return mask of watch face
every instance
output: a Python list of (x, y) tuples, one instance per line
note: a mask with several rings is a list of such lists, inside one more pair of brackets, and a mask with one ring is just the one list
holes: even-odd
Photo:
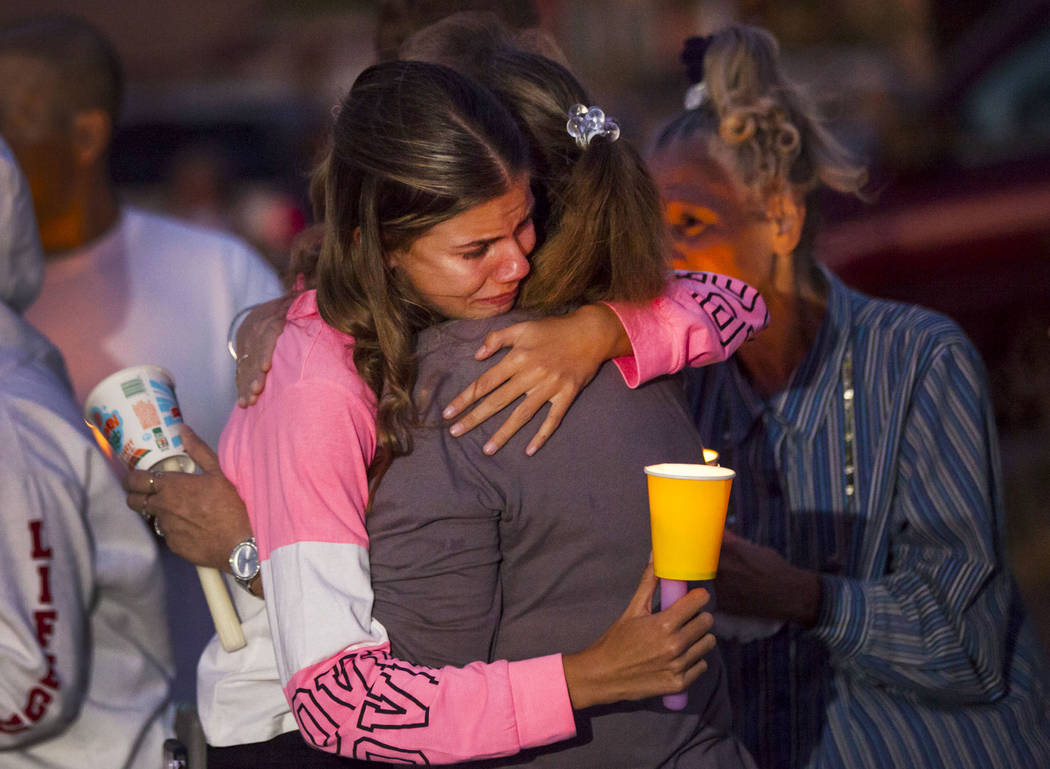
[(259, 568), (259, 564), (257, 547), (252, 542), (241, 542), (234, 550), (230, 558), (231, 568), (235, 576), (244, 579), (249, 579), (255, 576)]

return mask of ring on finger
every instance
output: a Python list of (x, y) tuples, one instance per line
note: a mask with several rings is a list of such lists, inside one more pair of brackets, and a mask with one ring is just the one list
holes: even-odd
[(155, 516), (151, 516), (151, 521), (152, 527), (154, 531), (157, 536), (163, 539), (164, 538), (164, 534), (160, 527), (158, 519)]
[(149, 487), (147, 494), (150, 495), (156, 493), (155, 478), (154, 474), (150, 474), (148, 481)]
[(140, 511), (140, 515), (144, 518), (148, 519), (152, 517), (148, 511), (148, 507), (149, 499), (151, 495), (148, 494), (144, 496), (142, 507)]

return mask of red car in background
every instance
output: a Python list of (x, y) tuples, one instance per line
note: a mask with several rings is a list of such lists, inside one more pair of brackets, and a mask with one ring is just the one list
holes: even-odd
[(912, 128), (924, 149), (920, 166), (875, 169), (877, 201), (867, 207), (829, 199), (818, 249), (823, 261), (851, 285), (872, 294), (917, 303), (956, 318), (980, 350), (989, 369), (1001, 432), (1044, 430), (1050, 437), (1050, 2), (1039, 0), (982, 19), (975, 34), (961, 41), (953, 76)]

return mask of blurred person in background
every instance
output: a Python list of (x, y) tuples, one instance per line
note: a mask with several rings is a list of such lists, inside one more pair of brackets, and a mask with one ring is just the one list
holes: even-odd
[(0, 764), (7, 768), (100, 766), (113, 769), (160, 766), (164, 739), (171, 734), (170, 690), (173, 666), (162, 608), (163, 588), (156, 544), (144, 525), (128, 517), (119, 482), (90, 434), (73, 399), (60, 352), (20, 316), (39, 293), (45, 267), (28, 188), (7, 146), (0, 140), (0, 443), (3, 447), (0, 480), (3, 513), (0, 517), (0, 585)]
[(849, 289), (812, 258), (813, 221), (809, 194), (823, 184), (841, 192), (860, 193), (865, 172), (827, 131), (803, 92), (783, 75), (776, 41), (764, 30), (738, 26), (688, 41), (684, 55), (694, 85), (687, 94), (687, 109), (661, 132), (652, 165), (662, 188), (678, 266), (723, 272), (752, 283), (769, 303), (769, 328), (725, 364), (688, 372), (695, 417), (705, 445), (721, 451), (720, 462), (737, 472), (716, 585), (718, 608), (736, 621), (715, 622), (730, 674), (736, 729), (762, 767), (1007, 769), (1050, 765), (1050, 688), (1045, 653), (1036, 640), (1005, 562), (998, 447), (983, 363), (955, 323), (923, 308), (870, 298)]
[[(120, 111), (123, 79), (119, 60), (109, 41), (89, 24), (72, 17), (40, 17), (0, 28), (0, 134), (8, 141), (30, 184), (42, 243), (47, 258), (41, 295), (26, 317), (63, 351), (78, 402), (104, 377), (128, 365), (149, 363), (163, 366), (173, 373), (182, 410), (205, 437), (215, 442), (235, 401), (233, 365), (224, 347), (228, 326), (239, 309), (278, 295), (282, 289), (274, 271), (257, 253), (233, 237), (120, 205), (109, 176), (108, 149)], [(193, 699), (196, 659), (211, 633), (211, 624), (194, 570), (177, 557), (164, 556), (170, 619), (179, 629), (174, 638), (177, 668), (176, 697)]]
[(221, 146), (211, 146), (206, 143), (198, 143), (176, 150), (168, 164), (166, 178), (168, 189), (167, 210), (181, 220), (213, 229), (232, 230), (233, 223), (230, 211), (232, 204), (233, 169)]

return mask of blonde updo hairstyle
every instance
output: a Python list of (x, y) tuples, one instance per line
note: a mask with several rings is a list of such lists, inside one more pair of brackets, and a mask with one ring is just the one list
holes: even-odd
[[(705, 138), (710, 155), (722, 162), (733, 179), (746, 190), (748, 202), (761, 214), (768, 214), (766, 206), (773, 196), (791, 194), (802, 200), (822, 185), (839, 192), (862, 196), (868, 172), (827, 128), (822, 117), (804, 90), (789, 79), (782, 69), (777, 41), (768, 31), (743, 25), (725, 27), (708, 38), (688, 40), (683, 57), (694, 83), (689, 96), (696, 103), (669, 123), (657, 138), (657, 150), (665, 149), (674, 142)], [(813, 221), (808, 216), (802, 239), (805, 245)]]

